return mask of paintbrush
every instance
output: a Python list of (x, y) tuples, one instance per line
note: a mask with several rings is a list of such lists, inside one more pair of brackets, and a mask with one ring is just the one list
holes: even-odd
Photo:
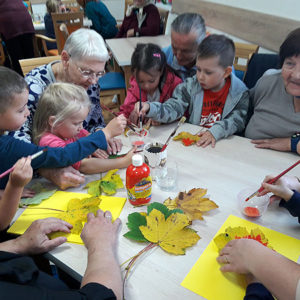
[[(300, 163), (300, 160), (298, 160), (298, 161), (288, 168), (272, 179), (266, 182), (269, 184), (272, 184), (276, 182), (277, 180), (288, 172), (295, 167)], [(247, 201), (256, 196), (256, 195), (264, 190), (264, 188), (262, 185), (257, 191), (252, 194), (247, 198), (246, 199), (245, 201)]]
[[(44, 153), (45, 152), (47, 151), (47, 148), (44, 148), (44, 149), (32, 155), (31, 156), (31, 160), (33, 160)], [(15, 166), (12, 167), (1, 174), (0, 175), (0, 179), (12, 172), (14, 170)]]
[[(118, 114), (106, 106), (104, 104), (100, 103), (101, 108), (109, 112), (115, 116), (118, 117)], [(136, 132), (135, 128), (133, 127), (137, 127), (136, 125), (129, 120), (127, 118), (127, 124), (130, 129), (135, 132)]]
[[(141, 92), (141, 88), (139, 85), (139, 111), (143, 110), (142, 109), (142, 103)], [(142, 131), (142, 115), (139, 115), (139, 119), (140, 131)]]
[(186, 118), (186, 117), (183, 116), (180, 120), (177, 125), (168, 138), (166, 142), (163, 146), (160, 152), (163, 152), (166, 148), (170, 140), (175, 134), (178, 128), (185, 122)]

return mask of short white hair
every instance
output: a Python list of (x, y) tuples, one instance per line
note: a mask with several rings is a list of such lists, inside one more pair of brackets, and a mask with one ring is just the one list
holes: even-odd
[(105, 62), (109, 59), (109, 55), (104, 41), (100, 34), (93, 30), (85, 28), (80, 28), (72, 33), (67, 39), (65, 44), (64, 49), (73, 59), (79, 61), (86, 58), (92, 58), (100, 61)]

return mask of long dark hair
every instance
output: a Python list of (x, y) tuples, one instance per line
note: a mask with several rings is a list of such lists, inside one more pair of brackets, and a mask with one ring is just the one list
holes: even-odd
[(139, 43), (136, 47), (132, 55), (131, 60), (131, 71), (137, 74), (141, 71), (149, 74), (149, 70), (155, 70), (161, 72), (161, 74), (158, 88), (159, 88), (160, 92), (162, 91), (162, 87), (165, 80), (168, 67), (165, 54), (158, 45), (150, 43), (145, 44)]

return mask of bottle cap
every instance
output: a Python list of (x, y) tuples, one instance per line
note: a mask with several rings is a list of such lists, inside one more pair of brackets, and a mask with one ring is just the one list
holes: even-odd
[(143, 162), (143, 157), (141, 155), (137, 154), (136, 154), (132, 156), (132, 162), (133, 166), (142, 166)]

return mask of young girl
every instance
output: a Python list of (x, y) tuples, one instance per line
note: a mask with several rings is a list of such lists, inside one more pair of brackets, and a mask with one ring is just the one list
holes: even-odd
[(130, 81), (130, 87), (127, 91), (127, 95), (123, 105), (120, 108), (120, 112), (124, 114), (127, 118), (129, 117), (135, 124), (137, 120), (137, 115), (133, 114), (134, 104), (140, 100), (140, 91), (142, 102), (159, 102), (163, 103), (171, 97), (174, 89), (182, 80), (174, 74), (174, 72), (168, 67), (165, 54), (160, 47), (154, 44), (149, 43), (147, 44), (138, 44), (132, 56), (131, 61), (132, 71), (133, 75)]
[[(90, 107), (90, 101), (85, 90), (82, 87), (67, 83), (54, 83), (47, 88), (42, 95), (40, 100), (34, 117), (33, 128), (33, 141), (41, 146), (60, 147), (64, 147), (68, 144), (73, 142), (85, 136), (89, 135), (88, 131), (82, 128), (82, 124), (88, 114)], [(131, 162), (131, 158), (134, 152), (134, 148), (124, 157), (116, 159), (102, 159), (95, 157), (88, 157), (74, 164), (74, 168), (85, 174), (93, 174), (107, 171), (111, 169), (127, 167)]]

